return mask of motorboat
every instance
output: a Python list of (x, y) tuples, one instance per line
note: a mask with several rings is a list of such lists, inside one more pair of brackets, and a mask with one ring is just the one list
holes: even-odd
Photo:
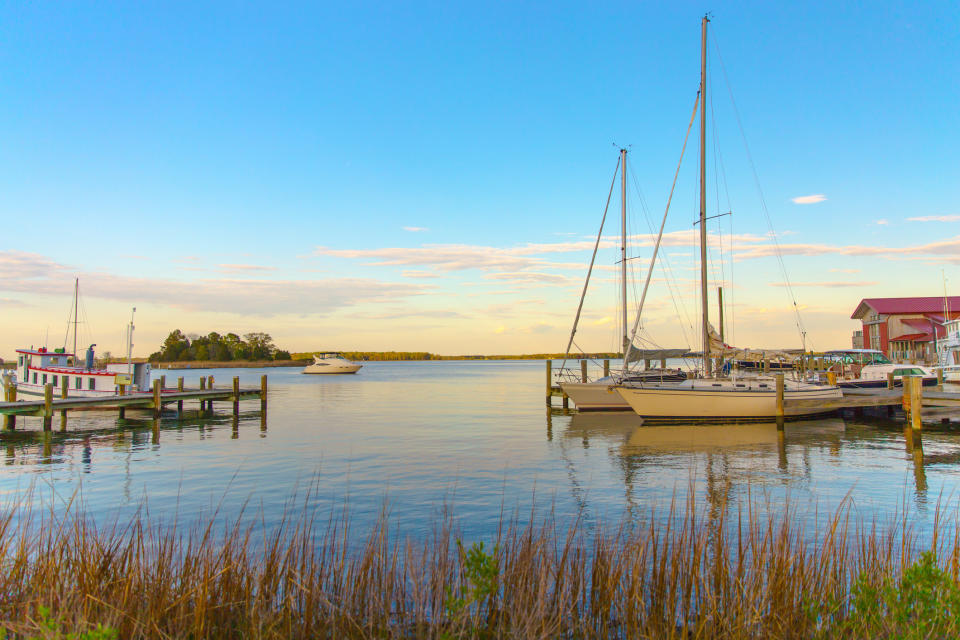
[(307, 374), (349, 374), (356, 373), (363, 365), (351, 362), (344, 358), (342, 354), (338, 352), (327, 352), (313, 355), (314, 362), (303, 369), (302, 373)]
[(894, 363), (879, 350), (865, 349), (828, 350), (824, 355), (824, 360), (833, 363), (830, 368), (837, 374), (837, 385), (841, 388), (879, 388), (887, 386), (889, 373), (893, 375), (895, 386), (902, 386), (902, 376), (922, 376), (924, 386), (937, 385), (937, 373), (933, 368), (916, 364)]
[(937, 369), (942, 370), (943, 380), (951, 382), (960, 382), (960, 319), (953, 319), (944, 322), (944, 338), (937, 340), (936, 346), (938, 361)]

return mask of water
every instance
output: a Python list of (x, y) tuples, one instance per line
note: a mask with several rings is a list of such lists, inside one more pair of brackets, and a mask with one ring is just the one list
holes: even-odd
[(215, 375), (219, 387), (238, 374), (242, 385), (257, 385), (265, 372), (270, 382), (268, 418), (262, 422), (258, 402), (242, 402), (240, 419), (233, 425), (229, 403), (221, 404), (214, 418), (177, 420), (166, 415), (155, 438), (148, 414), (128, 409), (126, 428), (116, 431), (116, 411), (75, 412), (69, 416), (71, 433), (43, 438), (39, 419), (19, 419), (21, 427), (35, 431), (0, 436), (5, 453), (0, 471), (0, 496), (60, 507), (76, 495), (92, 517), (111, 518), (147, 506), (151, 516), (169, 519), (213, 514), (230, 519), (244, 512), (277, 523), (286, 508), (301, 509), (304, 500), (321, 511), (348, 508), (355, 525), (363, 529), (386, 507), (394, 524), (412, 536), (426, 532), (446, 505), (451, 506), (468, 538), (491, 536), (503, 512), (541, 517), (550, 509), (563, 519), (580, 515), (588, 527), (626, 517), (640, 520), (693, 492), (706, 511), (743, 509), (750, 500), (776, 511), (788, 500), (805, 519), (822, 518), (847, 499), (861, 517), (884, 519), (904, 507), (921, 526), (931, 522), (938, 498), (951, 496), (960, 474), (960, 438), (947, 430), (926, 432), (920, 449), (906, 440), (900, 424), (828, 419), (788, 424), (781, 440), (773, 424), (714, 427), (640, 427), (632, 415), (549, 413), (544, 406), (544, 363), (540, 361), (369, 362), (357, 375), (305, 376), (295, 368), (166, 371), (168, 382), (183, 374), (188, 386), (197, 386), (200, 375)]

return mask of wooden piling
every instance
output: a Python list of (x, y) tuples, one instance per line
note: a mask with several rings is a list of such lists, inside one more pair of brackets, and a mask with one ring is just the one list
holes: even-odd
[[(177, 391), (181, 393), (184, 389), (184, 378), (182, 377), (178, 377), (177, 386)], [(177, 415), (178, 419), (182, 416), (183, 406), (183, 401), (178, 399), (177, 404)]]
[(784, 373), (775, 373), (776, 385), (776, 422), (778, 430), (783, 430), (785, 419), (784, 403), (785, 385), (785, 378)]
[(660, 363), (660, 365), (662, 369), (666, 369), (666, 358), (661, 358)]
[(916, 434), (922, 430), (922, 420), (921, 416), (922, 406), (922, 378), (918, 376), (910, 376), (913, 378), (911, 382), (910, 403), (910, 425)]
[[(60, 410), (60, 432), (66, 432), (67, 428), (67, 409)], [(68, 398), (67, 376), (62, 377), (61, 393), (60, 397), (64, 399)]]
[(546, 404), (548, 407), (551, 406), (552, 389), (552, 360), (548, 359), (546, 361)]
[(609, 359), (605, 359), (603, 362), (603, 375), (604, 377), (608, 377), (610, 373), (610, 363)]
[(901, 403), (905, 418), (909, 421), (911, 401), (912, 399), (911, 395), (912, 377), (906, 375), (901, 377), (902, 385), (902, 399)]
[(770, 363), (769, 359), (765, 358), (763, 360), (762, 368), (762, 372), (765, 376), (769, 373), (770, 367)]
[(944, 373), (942, 368), (937, 370), (937, 385), (939, 391), (943, 391), (944, 379)]
[[(6, 388), (4, 396), (7, 402), (16, 402), (17, 394), (17, 388), (11, 381)], [(3, 419), (3, 426), (4, 430), (14, 430), (16, 423), (16, 416), (4, 414)]]
[(165, 374), (160, 376), (160, 381), (161, 389), (165, 389), (166, 387), (166, 378)]
[(827, 374), (827, 380), (829, 385), (835, 386), (837, 381), (837, 376), (836, 372), (828, 371)]
[(649, 370), (651, 367), (651, 360), (649, 359), (644, 359), (644, 370)]
[(48, 383), (44, 385), (44, 402), (43, 425), (43, 431), (50, 431), (52, 427), (52, 413), (53, 389), (52, 384)]
[(892, 371), (887, 373), (887, 389), (894, 389), (895, 384), (893, 372)]
[(155, 419), (159, 419), (162, 411), (161, 388), (161, 380), (153, 380), (153, 405), (154, 411), (153, 415)]
[(239, 377), (235, 376), (233, 379), (233, 414), (236, 418), (239, 414)]
[(580, 360), (581, 380), (584, 384), (588, 381), (587, 376), (587, 360)]
[[(261, 375), (261, 390), (260, 394), (261, 402), (261, 412), (264, 413), (267, 411), (267, 375)], [(549, 401), (549, 395), (548, 398)]]
[[(206, 378), (201, 376), (200, 381), (200, 390), (206, 390)], [(205, 401), (201, 399), (200, 402), (200, 414), (203, 415), (206, 405)]]

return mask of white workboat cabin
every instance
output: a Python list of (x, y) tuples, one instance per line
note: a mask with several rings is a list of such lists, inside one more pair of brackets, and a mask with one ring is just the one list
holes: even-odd
[(18, 350), (16, 383), (18, 395), (43, 396), (45, 384), (52, 384), (54, 397), (60, 397), (65, 387), (69, 397), (102, 397), (118, 394), (122, 384), (126, 393), (148, 390), (150, 383), (150, 363), (125, 363), (109, 364), (104, 368), (96, 368), (93, 348), (88, 348), (84, 362), (78, 362), (75, 355), (59, 348), (51, 351), (44, 347)]

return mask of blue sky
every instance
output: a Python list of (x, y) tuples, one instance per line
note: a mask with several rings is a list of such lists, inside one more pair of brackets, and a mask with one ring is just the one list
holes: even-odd
[[(708, 183), (712, 212), (734, 210), (733, 220), (712, 228), (734, 235), (734, 260), (719, 273), (731, 294), (737, 341), (746, 346), (793, 346), (797, 341), (759, 198), (731, 102), (733, 96), (811, 340), (819, 348), (845, 346), (854, 327), (848, 316), (861, 297), (941, 294), (944, 275), (956, 293), (960, 247), (958, 87), (960, 11), (955, 3), (845, 5), (746, 3), (714, 7), (685, 3), (324, 4), (77, 3), (7, 4), (0, 11), (0, 221), (0, 354), (62, 332), (73, 276), (80, 276), (94, 338), (116, 351), (129, 306), (138, 306), (138, 353), (153, 351), (167, 331), (265, 330), (290, 349), (414, 349), (448, 353), (557, 351), (564, 346), (590, 252), (582, 247), (596, 231), (620, 144), (630, 146), (630, 168), (653, 220), (661, 216), (698, 84), (700, 16), (711, 9)], [(592, 292), (580, 344), (588, 350), (616, 345), (614, 282)], [(696, 213), (694, 154), (685, 161), (667, 228), (680, 243)], [(647, 323), (652, 342), (685, 342), (667, 288), (656, 282)], [(693, 246), (668, 249), (689, 314), (695, 312)], [(612, 249), (600, 257), (607, 280), (614, 278)], [(649, 257), (649, 242), (637, 237), (631, 255)], [(821, 202), (797, 205), (793, 198), (820, 194)], [(630, 211), (640, 213), (638, 193), (631, 187)], [(648, 230), (641, 218), (631, 226), (639, 234)]]

